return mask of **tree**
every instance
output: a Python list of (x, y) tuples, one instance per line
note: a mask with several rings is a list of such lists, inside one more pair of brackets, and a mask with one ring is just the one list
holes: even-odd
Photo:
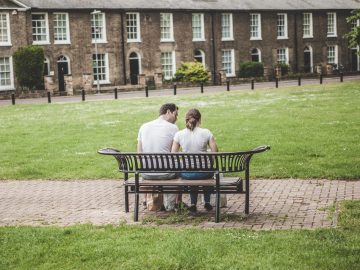
[(21, 47), (15, 52), (13, 56), (14, 60), (14, 69), (15, 75), (19, 84), (22, 88), (26, 88), (30, 90), (37, 89), (41, 89), (43, 85), (44, 56), (44, 51), (42, 47), (34, 45), (30, 45), (25, 47)]
[(352, 29), (349, 33), (345, 34), (345, 36), (348, 40), (349, 44), (349, 48), (353, 48), (359, 46), (360, 44), (360, 27), (359, 23), (360, 17), (360, 10), (354, 10), (351, 12), (351, 16), (347, 17), (347, 19), (346, 19), (348, 23), (357, 22), (356, 26), (352, 28)]

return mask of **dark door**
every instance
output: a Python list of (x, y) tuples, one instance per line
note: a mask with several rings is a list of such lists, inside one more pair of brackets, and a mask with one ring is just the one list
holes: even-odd
[(68, 74), (68, 63), (66, 62), (58, 62), (58, 75), (59, 89), (60, 95), (65, 93), (65, 86), (64, 75), (67, 74)]
[(351, 71), (357, 71), (358, 69), (358, 60), (357, 49), (351, 49)]
[(138, 83), (139, 65), (139, 59), (137, 58), (130, 58), (130, 76), (131, 84), (133, 85), (137, 85)]
[(310, 73), (311, 71), (311, 52), (309, 51), (304, 51), (304, 72), (306, 73)]

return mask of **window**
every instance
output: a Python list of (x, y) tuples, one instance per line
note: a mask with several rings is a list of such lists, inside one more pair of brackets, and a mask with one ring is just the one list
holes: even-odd
[(69, 23), (68, 14), (69, 13), (54, 13), (53, 17), (54, 29), (54, 42), (55, 44), (59, 44), (70, 43)]
[(252, 48), (251, 55), (251, 61), (254, 62), (261, 62), (261, 53), (259, 49), (255, 48), (253, 50)]
[(93, 54), (93, 68), (94, 84), (98, 82), (96, 81), (99, 80), (99, 83), (106, 84), (106, 83), (110, 83), (109, 81), (109, 77), (108, 58), (108, 54)]
[(235, 71), (234, 54), (234, 50), (232, 49), (228, 50), (222, 50), (222, 67), (225, 71), (227, 77), (234, 76), (235, 76)]
[(33, 13), (32, 16), (32, 30), (33, 44), (49, 44), (49, 39), (48, 18), (48, 14), (46, 13)]
[(0, 46), (11, 46), (10, 30), (9, 15), (8, 13), (0, 13)]
[(195, 61), (199, 62), (203, 64), (205, 67), (205, 53), (201, 50), (195, 50), (194, 53), (194, 57)]
[(162, 72), (165, 80), (173, 79), (172, 78), (175, 72), (175, 66), (176, 68), (175, 61), (175, 51), (171, 51), (173, 52), (162, 52), (161, 55), (161, 60)]
[(336, 25), (336, 13), (327, 13), (327, 36), (330, 37), (335, 37), (337, 36)]
[(222, 40), (233, 40), (233, 23), (232, 14), (226, 13), (225, 13), (221, 15), (222, 38)]
[(105, 13), (97, 13), (91, 15), (91, 22), (92, 38), (92, 42), (95, 43), (95, 42), (100, 43), (98, 42), (106, 43), (106, 28), (105, 17)]
[(126, 13), (126, 21), (127, 37), (127, 41), (130, 42), (140, 42), (140, 14), (138, 13)]
[(287, 14), (285, 13), (280, 13), (278, 14), (277, 15), (277, 38), (280, 39), (286, 39), (288, 38), (287, 21)]
[(336, 64), (338, 63), (337, 54), (338, 56), (337, 52), (337, 48), (338, 49), (336, 45), (332, 45), (334, 46), (328, 46), (327, 49), (327, 63), (330, 64)]
[(282, 64), (288, 64), (288, 49), (286, 48), (280, 48), (278, 49), (277, 50), (277, 63)]
[(261, 15), (259, 14), (250, 14), (250, 39), (253, 40), (257, 40), (261, 39)]
[(356, 27), (360, 26), (360, 20), (352, 20), (351, 23), (351, 30), (355, 29)]
[(313, 36), (313, 28), (312, 13), (303, 13), (303, 38), (312, 38)]
[(173, 18), (172, 13), (161, 13), (160, 16), (160, 23), (161, 37), (161, 41), (174, 41), (173, 32)]
[(203, 41), (205, 40), (204, 33), (204, 15), (199, 13), (193, 13), (192, 16), (192, 27), (193, 37), (193, 41)]
[(50, 62), (48, 58), (49, 57), (45, 57), (44, 64), (44, 70), (43, 75), (46, 76), (50, 74)]
[(0, 90), (10, 90), (14, 89), (13, 77), (12, 62), (12, 57), (0, 57)]

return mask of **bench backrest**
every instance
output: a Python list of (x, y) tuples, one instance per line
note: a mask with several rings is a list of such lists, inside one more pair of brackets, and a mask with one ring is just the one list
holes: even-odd
[(199, 153), (123, 153), (116, 149), (112, 148), (107, 148), (99, 150), (98, 153), (106, 155), (111, 155), (115, 157), (118, 163), (119, 171), (126, 173), (166, 172), (217, 172), (221, 173), (240, 172), (246, 170), (252, 156), (254, 154), (266, 151), (271, 148), (268, 146), (261, 146), (249, 151), (237, 152)]

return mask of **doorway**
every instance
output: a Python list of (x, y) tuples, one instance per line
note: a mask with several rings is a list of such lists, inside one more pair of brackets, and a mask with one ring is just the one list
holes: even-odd
[(359, 71), (359, 60), (358, 49), (356, 48), (352, 48), (351, 51), (351, 71)]
[(67, 57), (66, 57), (62, 55), (57, 59), (58, 74), (58, 78), (59, 90), (60, 95), (65, 95), (65, 84), (64, 75), (70, 74), (69, 73), (69, 65)]
[(132, 85), (137, 85), (138, 83), (138, 76), (140, 73), (140, 59), (137, 53), (133, 52), (132, 52), (129, 57), (130, 69), (130, 81)]
[(307, 73), (311, 73), (312, 71), (312, 52), (311, 47), (308, 47), (308, 46), (304, 48), (304, 72)]

